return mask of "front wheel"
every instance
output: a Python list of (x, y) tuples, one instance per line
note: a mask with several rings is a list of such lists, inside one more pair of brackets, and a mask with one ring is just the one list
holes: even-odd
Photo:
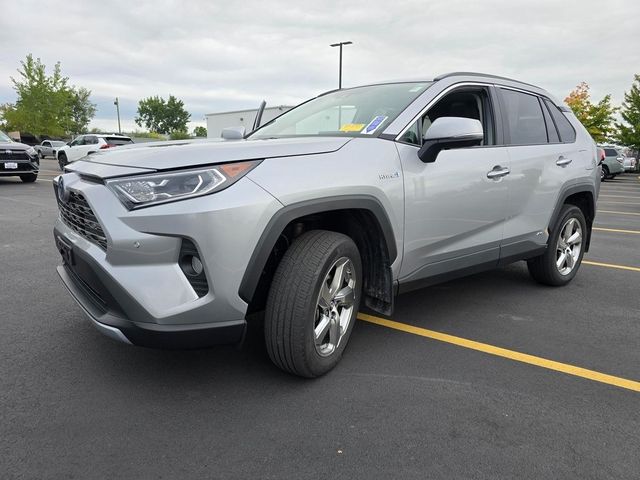
[(570, 282), (576, 275), (581, 263), (584, 253), (584, 247), (586, 243), (587, 230), (586, 221), (583, 213), (577, 206), (566, 204), (562, 208), (557, 221), (551, 230), (547, 248), (544, 254), (529, 260), (527, 264), (531, 276), (540, 283), (552, 286), (561, 286)]
[(362, 284), (362, 266), (358, 248), (350, 237), (332, 231), (314, 230), (299, 236), (286, 252), (275, 273), (268, 297), (265, 313), (265, 341), (270, 358), (280, 368), (293, 374), (309, 378), (317, 377), (331, 370), (339, 361), (348, 341), (355, 322), (360, 300)]
[(58, 160), (59, 166), (61, 171), (64, 171), (64, 167), (68, 164), (68, 161), (66, 156), (64, 153), (60, 153), (58, 156)]

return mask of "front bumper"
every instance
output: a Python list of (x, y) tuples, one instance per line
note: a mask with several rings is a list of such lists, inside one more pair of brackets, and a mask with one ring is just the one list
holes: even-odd
[(246, 320), (224, 322), (172, 325), (160, 325), (149, 323), (132, 321), (123, 317), (117, 306), (105, 304), (95, 291), (96, 284), (92, 287), (87, 283), (68, 265), (57, 266), (58, 274), (71, 295), (87, 315), (94, 326), (102, 333), (111, 338), (124, 343), (154, 348), (165, 348), (169, 349), (202, 347), (216, 344), (237, 343), (243, 338), (246, 326)]
[[(63, 253), (63, 263), (57, 270), (65, 286), (96, 326), (109, 337), (143, 346), (169, 348), (186, 348), (238, 342), (242, 339), (246, 325), (245, 317), (247, 305), (238, 295), (238, 289), (252, 251), (268, 221), (281, 204), (249, 179), (242, 179), (230, 188), (211, 195), (132, 211), (128, 211), (104, 184), (82, 178), (76, 172), (63, 175), (65, 188), (83, 195), (103, 229), (106, 240), (106, 249), (59, 218), (54, 226), (54, 237), (59, 250)], [(203, 265), (209, 288), (206, 294), (198, 295), (179, 266), (180, 247), (186, 239), (196, 247)]]
[[(0, 160), (0, 176), (14, 176), (26, 174), (37, 174), (39, 171), (39, 163), (37, 158), (30, 160), (11, 160), (7, 159), (3, 160)], [(17, 164), (17, 168), (6, 168), (6, 163), (13, 163)]]

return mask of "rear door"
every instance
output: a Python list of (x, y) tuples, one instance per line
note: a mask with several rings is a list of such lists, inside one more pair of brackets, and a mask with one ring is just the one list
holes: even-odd
[(507, 211), (503, 243), (501, 249), (501, 259), (507, 260), (511, 257), (517, 257), (545, 246), (548, 238), (548, 228), (551, 216), (563, 186), (570, 184), (579, 175), (578, 170), (584, 170), (584, 160), (577, 150), (575, 142), (575, 132), (567, 121), (569, 131), (563, 133), (567, 141), (563, 142), (551, 114), (543, 98), (531, 93), (505, 87), (498, 87), (505, 130), (505, 138), (510, 159), (511, 174), (505, 179), (508, 189)]

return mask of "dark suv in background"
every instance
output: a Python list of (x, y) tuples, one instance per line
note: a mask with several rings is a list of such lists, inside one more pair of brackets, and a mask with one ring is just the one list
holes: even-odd
[(13, 176), (19, 176), (22, 181), (26, 183), (34, 182), (37, 178), (39, 169), (39, 159), (36, 150), (31, 146), (14, 141), (2, 131), (0, 131), (0, 177)]

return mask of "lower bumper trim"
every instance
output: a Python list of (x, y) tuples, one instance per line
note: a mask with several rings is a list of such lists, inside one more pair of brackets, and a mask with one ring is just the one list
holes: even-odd
[(89, 318), (92, 324), (103, 334), (113, 339), (126, 344), (132, 345), (128, 338), (123, 334), (121, 330), (101, 323), (90, 317)]
[(246, 326), (246, 320), (190, 324), (158, 324), (146, 322), (136, 322), (115, 314), (97, 303), (68, 269), (65, 265), (57, 267), (57, 271), (65, 286), (99, 331), (108, 336), (124, 343), (153, 348), (174, 349), (183, 349), (200, 348), (220, 344), (229, 344), (240, 343), (244, 337)]

